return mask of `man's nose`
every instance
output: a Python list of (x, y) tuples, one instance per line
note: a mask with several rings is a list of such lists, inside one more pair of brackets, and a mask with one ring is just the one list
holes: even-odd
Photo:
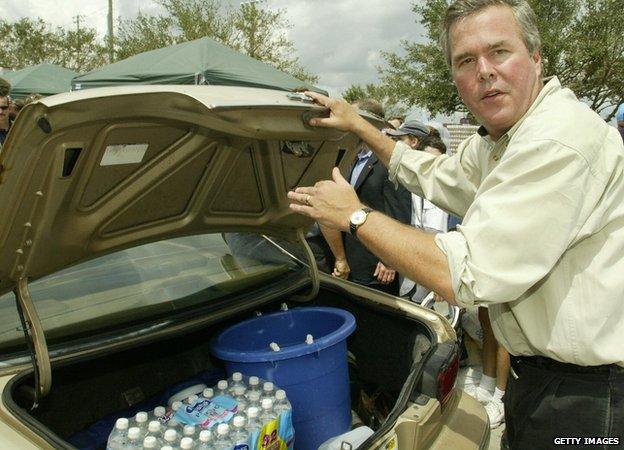
[(480, 57), (477, 61), (477, 66), (478, 76), (480, 80), (487, 80), (495, 76), (495, 70), (493, 65), (488, 59), (484, 57)]

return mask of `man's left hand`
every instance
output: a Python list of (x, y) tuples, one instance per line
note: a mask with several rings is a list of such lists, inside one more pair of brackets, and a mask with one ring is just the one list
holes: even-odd
[(382, 285), (386, 285), (391, 283), (395, 280), (396, 271), (386, 266), (380, 261), (377, 264), (376, 269), (374, 275), (377, 279)]
[(339, 169), (335, 167), (332, 172), (332, 180), (325, 180), (317, 182), (313, 187), (299, 187), (292, 191), (288, 192), (288, 197), (291, 201), (290, 209), (296, 212), (307, 216), (327, 227), (343, 231), (349, 231), (349, 220), (352, 213), (363, 207), (354, 189), (341, 174)]

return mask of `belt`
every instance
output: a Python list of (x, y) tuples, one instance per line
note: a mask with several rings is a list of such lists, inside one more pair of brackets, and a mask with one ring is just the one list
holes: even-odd
[(624, 374), (624, 368), (616, 364), (589, 366), (582, 366), (574, 364), (561, 362), (544, 356), (515, 356), (511, 355), (511, 366), (515, 371), (520, 372), (523, 365), (555, 372), (563, 373), (586, 374), (602, 374), (606, 375), (617, 374)]

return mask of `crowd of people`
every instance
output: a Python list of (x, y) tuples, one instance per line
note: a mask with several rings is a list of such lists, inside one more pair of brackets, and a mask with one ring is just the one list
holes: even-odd
[(9, 82), (2, 78), (0, 78), (0, 148), (1, 148), (14, 121), (21, 110), (24, 106), (37, 100), (43, 97), (39, 94), (33, 93), (27, 96), (23, 99), (15, 99), (11, 98), (11, 86)]

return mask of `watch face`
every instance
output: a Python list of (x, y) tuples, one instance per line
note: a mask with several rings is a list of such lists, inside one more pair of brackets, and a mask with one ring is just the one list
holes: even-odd
[(361, 210), (356, 210), (351, 216), (350, 221), (355, 225), (361, 225), (366, 219), (367, 215), (365, 211)]

